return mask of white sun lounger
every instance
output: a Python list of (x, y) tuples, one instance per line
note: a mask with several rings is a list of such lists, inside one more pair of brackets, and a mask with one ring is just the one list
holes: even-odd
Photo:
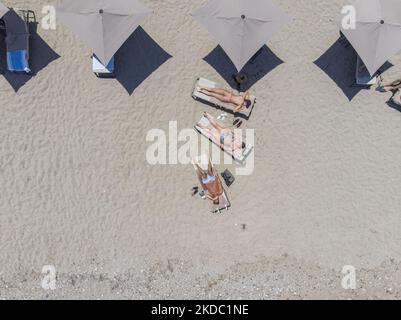
[(377, 78), (376, 76), (372, 77), (360, 57), (358, 56), (357, 60), (356, 69), (356, 86), (371, 86), (376, 84), (377, 82)]
[(115, 76), (115, 59), (113, 56), (107, 66), (103, 65), (95, 54), (93, 54), (92, 59), (92, 67), (93, 71), (97, 77), (102, 78), (114, 78)]
[[(230, 200), (229, 202), (225, 189), (223, 193), (223, 194), (220, 196), (218, 205), (213, 204), (213, 202), (211, 202), (211, 212), (214, 213), (220, 213), (224, 210), (228, 210), (231, 206)], [(205, 155), (204, 155), (194, 158), (194, 162), (196, 162), (203, 169), (207, 171), (209, 158)], [(219, 176), (214, 167), (213, 166), (213, 170), (215, 175), (220, 182), (222, 186), (223, 186), (222, 182)], [(194, 164), (194, 168), (196, 171), (196, 168)], [(202, 184), (201, 180), (200, 183)]]
[[(235, 106), (227, 103), (223, 103), (215, 98), (208, 96), (203, 93), (199, 92), (197, 88), (199, 87), (218, 88), (224, 88), (220, 85), (212, 81), (208, 80), (204, 78), (198, 78), (195, 85), (192, 95), (193, 98), (211, 106), (229, 113), (233, 113)], [(253, 95), (250, 98), (250, 104), (240, 112), (234, 114), (238, 118), (242, 118), (246, 120), (249, 120), (251, 114), (256, 103), (256, 99)], [(235, 91), (234, 94), (241, 94)]]
[[(240, 149), (233, 150), (229, 149), (223, 149), (223, 151), (230, 155), (233, 159), (241, 163), (243, 163), (252, 151), (253, 150), (253, 146), (249, 144), (247, 144), (245, 148), (240, 150)], [(208, 126), (210, 123), (208, 119), (204, 116), (203, 115), (199, 122), (195, 125), (195, 129), (202, 135), (218, 146), (220, 147), (220, 143), (219, 141), (215, 141), (214, 137), (201, 128), (199, 125), (200, 124), (204, 126)], [(218, 122), (217, 119), (216, 122)]]

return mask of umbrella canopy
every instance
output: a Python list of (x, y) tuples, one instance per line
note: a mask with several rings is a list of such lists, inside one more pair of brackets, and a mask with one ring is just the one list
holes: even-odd
[(27, 23), (12, 9), (3, 16), (3, 20), (5, 24), (7, 32), (6, 33), (6, 37), (5, 41), (7, 45), (7, 51), (12, 51), (27, 50), (28, 46), (29, 38), (29, 32)]
[(57, 9), (58, 18), (73, 31), (91, 48), (102, 63), (106, 66), (113, 56), (128, 38), (142, 22), (151, 12), (145, 5), (136, 0), (65, 0)]
[(216, 39), (235, 65), (239, 72), (255, 53), (266, 44), (268, 40), (290, 20), (289, 16), (282, 10), (268, 0), (211, 0), (206, 6), (196, 11), (192, 16), (209, 31)]
[(5, 7), (1, 2), (0, 5), (0, 18), (1, 18), (10, 10), (6, 7)]
[(346, 29), (341, 25), (341, 31), (347, 38), (363, 61), (372, 77), (376, 72), (387, 60), (401, 49), (401, 1), (397, 0), (358, 0), (353, 2), (356, 10), (356, 29)]

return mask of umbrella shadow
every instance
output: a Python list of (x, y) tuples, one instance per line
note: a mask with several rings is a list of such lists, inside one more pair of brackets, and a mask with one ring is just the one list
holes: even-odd
[[(369, 87), (359, 86), (355, 85), (355, 75), (357, 64), (357, 60), (358, 56), (355, 50), (345, 37), (340, 36), (340, 38), (321, 56), (313, 63), (317, 66), (330, 77), (343, 92), (350, 102), (361, 90), (369, 89)], [(394, 66), (388, 62), (380, 68), (379, 73), (381, 73)]]
[(43, 69), (49, 65), (52, 62), (61, 57), (37, 34), (38, 24), (34, 18), (34, 21), (30, 21), (28, 25), (30, 36), (29, 44), (30, 48), (30, 55), (29, 64), (33, 74), (19, 74), (7, 71), (7, 66), (6, 53), (5, 34), (1, 35), (0, 44), (0, 72), (15, 91), (18, 92), (23, 86)]
[(163, 64), (172, 57), (165, 51), (147, 34), (143, 28), (138, 27), (122, 46), (116, 54), (116, 78), (128, 92), (131, 95), (140, 84)]
[[(242, 92), (248, 90), (256, 83), (279, 65), (284, 62), (276, 56), (266, 45), (261, 48), (248, 62), (240, 72), (237, 71), (236, 67), (220, 45), (219, 45), (209, 54), (203, 59), (216, 70), (232, 88)], [(244, 75), (246, 80), (242, 83), (238, 82), (237, 77), (239, 75)]]

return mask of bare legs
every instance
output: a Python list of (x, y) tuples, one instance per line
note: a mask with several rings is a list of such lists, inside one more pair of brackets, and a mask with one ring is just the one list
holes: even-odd
[(215, 128), (220, 131), (228, 129), (227, 127), (217, 121), (210, 115), (206, 112), (205, 111), (204, 115), (209, 121), (211, 125)]
[[(202, 169), (199, 164), (194, 159), (193, 161), (198, 177), (201, 182), (203, 189), (208, 192), (207, 193), (206, 197), (211, 200), (215, 204), (219, 204), (219, 198), (223, 193), (224, 191), (220, 181), (216, 175), (213, 169), (213, 166), (210, 159), (209, 159), (207, 171)], [(208, 177), (215, 177), (214, 181), (210, 181), (205, 184), (204, 180), (202, 180), (207, 178)]]
[(235, 113), (240, 112), (244, 107), (245, 102), (248, 98), (249, 100), (250, 92), (250, 91), (245, 92), (243, 95), (235, 95), (232, 93), (226, 90), (222, 89), (218, 89), (203, 87), (199, 87), (199, 91), (224, 103), (229, 103), (235, 105), (236, 107), (234, 110)]
[[(208, 120), (210, 125), (206, 126), (202, 125), (203, 124), (198, 124), (202, 129), (207, 130), (209, 134), (213, 136), (215, 141), (219, 141), (221, 143), (221, 138), (223, 134), (227, 133), (227, 135), (233, 134), (232, 131), (220, 123), (218, 122), (206, 112), (205, 111), (204, 115)], [(225, 145), (221, 144), (220, 147), (225, 147), (223, 146)]]
[(198, 123), (199, 127), (207, 131), (213, 137), (215, 141), (219, 142), (221, 148), (227, 147), (233, 150), (242, 148), (242, 139), (237, 139), (234, 131), (215, 120), (215, 119), (205, 111), (204, 116), (209, 120), (209, 125), (206, 126)]
[(401, 79), (398, 79), (396, 80), (386, 84), (383, 84), (383, 91), (387, 92), (392, 91), (394, 92), (401, 88)]
[(233, 94), (227, 91), (227, 90), (210, 88), (204, 87), (202, 87), (198, 90), (201, 92), (207, 95), (215, 98), (222, 102), (227, 103), (231, 103), (232, 98)]
[(198, 175), (200, 179), (207, 177), (207, 175), (211, 176), (214, 175), (213, 171), (213, 167), (210, 159), (209, 158), (208, 167), (207, 171), (203, 170), (198, 163), (194, 161), (193, 163), (196, 169)]

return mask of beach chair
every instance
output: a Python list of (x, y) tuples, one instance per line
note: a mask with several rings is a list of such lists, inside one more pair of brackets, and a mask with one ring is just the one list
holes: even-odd
[[(211, 212), (214, 213), (220, 213), (225, 210), (228, 210), (231, 206), (231, 204), (228, 198), (225, 189), (219, 199), (219, 204), (215, 204), (211, 201)], [(198, 164), (202, 169), (207, 170), (209, 161), (209, 157), (205, 155), (203, 155), (193, 159), (193, 162)], [(218, 180), (222, 187), (224, 189), (220, 178), (217, 172), (213, 166), (213, 169), (215, 176)], [(196, 170), (195, 163), (194, 165), (194, 169)], [(201, 184), (202, 186), (202, 181), (199, 180)]]
[(388, 105), (393, 108), (399, 111), (401, 111), (401, 91), (399, 90), (397, 90), (387, 102)]
[[(230, 104), (223, 103), (215, 98), (208, 96), (203, 93), (198, 91), (198, 87), (218, 88), (222, 88), (222, 86), (212, 81), (208, 80), (204, 78), (197, 78), (194, 89), (192, 93), (192, 98), (210, 106), (235, 115), (236, 118), (241, 118), (247, 120), (249, 120), (254, 107), (256, 103), (256, 98), (253, 96), (251, 96), (248, 102), (246, 107), (240, 112), (234, 114), (233, 110), (234, 106)], [(235, 91), (234, 94), (241, 94)]]
[(368, 87), (376, 84), (377, 82), (377, 77), (376, 75), (372, 77), (366, 67), (361, 58), (358, 56), (357, 58), (355, 80), (355, 85), (358, 86)]
[(29, 64), (29, 40), (30, 36), (29, 32), (27, 19), (24, 14), (23, 18), (17, 14), (14, 10), (10, 10), (3, 18), (5, 29), (6, 36), (5, 40), (7, 53), (6, 52), (7, 60), (7, 70), (11, 72), (20, 73), (25, 73), (30, 74), (31, 70)]
[[(232, 150), (227, 148), (223, 149), (222, 150), (228, 154), (236, 161), (242, 164), (250, 154), (253, 150), (253, 146), (249, 144), (247, 144), (245, 148), (240, 150), (241, 149)], [(208, 139), (213, 143), (220, 147), (220, 143), (219, 141), (215, 141), (215, 139), (211, 134), (207, 132), (198, 125), (208, 126), (211, 122), (204, 116), (203, 115), (199, 122), (195, 125), (195, 129), (202, 135)]]
[(95, 54), (93, 54), (92, 59), (92, 65), (93, 71), (97, 77), (102, 78), (115, 78), (115, 58), (113, 57), (107, 65), (108, 66), (103, 65)]

